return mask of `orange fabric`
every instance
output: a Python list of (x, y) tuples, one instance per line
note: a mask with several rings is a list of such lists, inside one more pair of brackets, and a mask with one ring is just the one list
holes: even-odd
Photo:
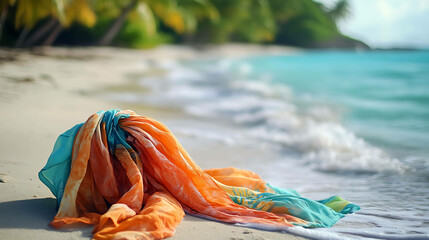
[(131, 116), (119, 119), (119, 127), (129, 134), (126, 141), (134, 148), (127, 148), (118, 143), (113, 151), (109, 151), (106, 136), (106, 129), (98, 114), (91, 116), (76, 135), (73, 149), (71, 170), (58, 212), (51, 224), (56, 228), (75, 223), (95, 224), (93, 239), (157, 239), (171, 236), (184, 215), (184, 209), (190, 213), (230, 223), (250, 223), (278, 227), (294, 226), (290, 223), (306, 223), (301, 219), (284, 214), (277, 214), (251, 209), (234, 203), (219, 183), (252, 188), (264, 188), (265, 182), (252, 172), (230, 168), (204, 171), (194, 162), (167, 127), (151, 118), (139, 116), (131, 111), (121, 111)]
[(219, 182), (226, 185), (236, 187), (243, 187), (261, 192), (275, 192), (271, 189), (267, 188), (267, 183), (256, 174), (250, 171), (246, 170), (239, 169), (232, 167), (227, 168), (213, 169), (208, 169), (204, 171)]

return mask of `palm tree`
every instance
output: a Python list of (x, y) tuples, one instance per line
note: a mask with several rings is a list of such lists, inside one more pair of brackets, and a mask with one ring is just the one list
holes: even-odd
[(131, 0), (127, 5), (123, 6), (119, 14), (99, 42), (99, 45), (106, 45), (110, 44), (123, 25), (127, 17), (132, 13), (137, 14), (140, 18), (149, 34), (154, 34), (156, 31), (156, 18), (160, 19), (165, 25), (173, 29), (177, 33), (181, 34), (194, 31), (196, 28), (198, 18), (207, 17), (213, 21), (218, 19), (219, 15), (214, 5), (208, 0)]
[(338, 20), (342, 19), (346, 17), (350, 14), (350, 9), (349, 11), (350, 6), (348, 1), (346, 0), (338, 0), (333, 7), (327, 11), (328, 15), (332, 17), (331, 18), (335, 20), (335, 21)]
[[(62, 11), (58, 11), (59, 21), (55, 24), (55, 28), (51, 32), (47, 38), (42, 42), (42, 45), (47, 46), (52, 45), (56, 39), (63, 29), (70, 26), (74, 22), (78, 22), (89, 27), (91, 27), (95, 24), (96, 20), (96, 16), (88, 2), (88, 0), (71, 0), (63, 7)], [(55, 2), (59, 2), (62, 0), (55, 0)]]
[[(138, 0), (132, 0), (124, 7), (123, 7), (119, 15), (113, 23), (109, 28), (103, 37), (99, 40), (99, 45), (107, 45), (111, 43), (115, 36), (116, 36), (123, 25), (129, 13), (135, 9), (138, 3)], [(145, 2), (141, 4), (145, 5)]]
[(15, 16), (15, 28), (17, 29), (22, 28), (21, 32), (18, 38), (16, 46), (21, 48), (24, 44), (25, 40), (33, 27), (40, 20), (50, 15), (51, 13), (51, 6), (52, 2), (49, 0), (16, 0), (14, 3), (16, 7)]
[(9, 6), (13, 6), (15, 4), (15, 0), (5, 0), (0, 2), (0, 38), (0, 42), (2, 38), (2, 34), (4, 26), (9, 9)]
[[(94, 25), (96, 17), (89, 5), (88, 0), (16, 0), (15, 5), (16, 5), (15, 20), (15, 29), (23, 28), (17, 42), (17, 47), (28, 47), (33, 45), (45, 37), (45, 39), (42, 43), (42, 45), (49, 45), (53, 43), (58, 35), (64, 27), (68, 27), (74, 22), (79, 22), (85, 25), (90, 26)], [(35, 29), (34, 28), (41, 20), (45, 21)], [(31, 35), (27, 38), (27, 36), (31, 31)], [(46, 20), (49, 16), (50, 18)]]
[(276, 31), (276, 26), (270, 6), (271, 0), (218, 0), (213, 2), (218, 10), (220, 16), (219, 21), (214, 22), (203, 22), (196, 35), (196, 39), (205, 42), (215, 42), (220, 43), (232, 40), (237, 41), (263, 42), (272, 40)]

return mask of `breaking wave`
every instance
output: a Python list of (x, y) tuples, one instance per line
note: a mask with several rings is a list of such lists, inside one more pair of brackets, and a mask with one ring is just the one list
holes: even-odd
[[(174, 106), (182, 109), (189, 114), (201, 117), (214, 118), (231, 121), (238, 126), (243, 126), (243, 131), (233, 136), (226, 136), (221, 140), (230, 145), (235, 141), (249, 140), (260, 141), (280, 146), (284, 150), (300, 154), (302, 163), (318, 170), (327, 171), (378, 172), (390, 171), (403, 173), (408, 167), (396, 159), (390, 157), (382, 150), (368, 143), (341, 124), (341, 113), (336, 112), (328, 106), (321, 104), (314, 104), (307, 106), (295, 99), (293, 90), (285, 84), (275, 84), (269, 81), (269, 76), (263, 76), (258, 79), (253, 79), (248, 75), (252, 70), (250, 66), (245, 64), (235, 66), (232, 72), (232, 62), (226, 60), (197, 65), (181, 64), (173, 62), (160, 62), (156, 67), (165, 70), (165, 75), (141, 79), (140, 85), (150, 90), (144, 96), (128, 97), (159, 106)], [(200, 135), (217, 139), (222, 137), (212, 133)], [(185, 134), (193, 134), (191, 129)]]

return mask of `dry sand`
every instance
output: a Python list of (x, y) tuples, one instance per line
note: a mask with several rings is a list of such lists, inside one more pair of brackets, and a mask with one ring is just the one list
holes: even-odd
[[(226, 57), (263, 53), (289, 53), (296, 50), (288, 48), (233, 45), (219, 47), (207, 47), (203, 50), (196, 50), (185, 47), (168, 46), (146, 51), (109, 48), (77, 48), (71, 49), (61, 48), (36, 49), (31, 52), (0, 49), (0, 133), (0, 239), (90, 239), (92, 227), (58, 231), (48, 226), (56, 212), (55, 208), (56, 202), (49, 190), (38, 180), (37, 173), (45, 164), (58, 135), (80, 122), (85, 121), (88, 116), (95, 112), (112, 108), (133, 109), (139, 114), (149, 116), (162, 121), (175, 117), (175, 113), (144, 106), (129, 106), (109, 101), (99, 97), (99, 93), (110, 86), (119, 87), (129, 81), (130, 76), (150, 71), (150, 62), (167, 60), (188, 59), (200, 57)], [(256, 230), (205, 220), (187, 215), (177, 229), (173, 239), (300, 239), (289, 234)], [(201, 149), (200, 145), (189, 140), (185, 146), (191, 155), (195, 154), (203, 161), (211, 161), (216, 154), (209, 148)], [(226, 149), (222, 155), (233, 155), (234, 150)], [(205, 145), (217, 144), (209, 142)]]

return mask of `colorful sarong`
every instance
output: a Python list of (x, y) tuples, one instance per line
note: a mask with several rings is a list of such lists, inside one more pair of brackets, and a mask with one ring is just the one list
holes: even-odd
[(330, 227), (347, 213), (353, 213), (360, 207), (336, 196), (320, 201), (314, 201), (301, 197), (295, 190), (277, 188), (268, 184), (253, 172), (231, 168), (202, 170), (191, 158), (168, 128), (156, 120), (138, 115), (131, 111), (108, 110), (94, 114), (84, 123), (79, 124), (59, 136), (46, 165), (39, 173), (39, 178), (52, 192), (58, 200), (58, 211), (50, 225), (57, 228), (76, 223), (95, 224), (93, 239), (158, 239), (172, 236), (176, 227), (183, 218), (185, 213), (223, 222), (244, 224), (246, 226), (270, 230), (280, 230), (293, 226), (316, 227)]

